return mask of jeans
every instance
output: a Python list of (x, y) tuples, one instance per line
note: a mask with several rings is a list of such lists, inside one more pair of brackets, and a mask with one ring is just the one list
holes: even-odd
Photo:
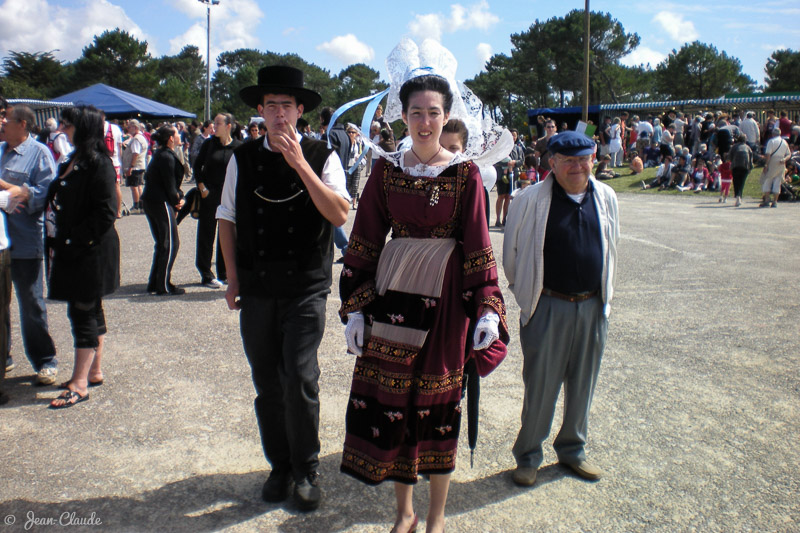
[(10, 260), (10, 249), (5, 249), (0, 252), (0, 385), (4, 377), (8, 354), (10, 334), (10, 313), (11, 291)]
[[(43, 294), (43, 274), (42, 269), (43, 261), (40, 257), (32, 259), (11, 259), (11, 275), (19, 307), (21, 331), (24, 349), (31, 364), (37, 373), (45, 365), (57, 365), (55, 346), (49, 333), (47, 315)], [(9, 337), (8, 346), (10, 351), (11, 342)]]
[(341, 250), (343, 255), (347, 247), (349, 240), (347, 236), (342, 227), (336, 227), (334, 231), (334, 243), (337, 248)]

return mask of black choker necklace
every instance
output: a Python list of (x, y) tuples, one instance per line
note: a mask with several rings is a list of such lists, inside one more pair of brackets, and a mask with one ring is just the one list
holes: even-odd
[(423, 162), (422, 160), (414, 150), (412, 146), (411, 151), (422, 165), (426, 165), (437, 156), (440, 155), (438, 154), (442, 151), (442, 147), (440, 144), (439, 148), (435, 154), (430, 158), (427, 161)]

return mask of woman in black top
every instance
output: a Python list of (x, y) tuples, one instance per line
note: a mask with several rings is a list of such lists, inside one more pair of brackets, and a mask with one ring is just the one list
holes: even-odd
[(201, 198), (197, 230), (196, 259), (196, 266), (201, 276), (201, 283), (208, 288), (220, 288), (227, 279), (227, 275), (218, 237), (217, 236), (216, 259), (217, 279), (210, 270), (215, 236), (217, 229), (216, 211), (221, 202), (221, 197), (227, 166), (233, 152), (242, 142), (231, 137), (234, 124), (234, 117), (227, 113), (220, 113), (214, 119), (215, 134), (202, 145), (194, 166), (194, 175)]
[(164, 125), (158, 129), (152, 137), (159, 147), (153, 156), (145, 175), (145, 186), (141, 198), (146, 216), (155, 242), (152, 266), (146, 291), (160, 295), (178, 295), (186, 293), (184, 289), (174, 286), (171, 282), (171, 272), (179, 247), (179, 240), (176, 219), (176, 213), (183, 204), (183, 195), (180, 188), (183, 178), (183, 165), (173, 150), (174, 146), (181, 147), (181, 141), (176, 128), (170, 125)]
[(75, 362), (71, 379), (60, 386), (67, 391), (50, 403), (51, 408), (66, 408), (88, 399), (88, 387), (101, 384), (103, 380), (101, 363), (106, 327), (101, 298), (113, 292), (119, 287), (119, 240), (114, 226), (117, 213), (116, 174), (104, 141), (103, 115), (94, 107), (70, 107), (61, 112), (64, 131), (76, 149), (59, 168), (58, 176), (50, 185), (45, 205), (46, 253), (48, 298), (67, 302), (67, 311), (72, 327), (75, 350)]

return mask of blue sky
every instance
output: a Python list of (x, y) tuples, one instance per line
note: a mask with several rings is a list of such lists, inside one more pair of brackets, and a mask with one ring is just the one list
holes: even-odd
[[(384, 59), (404, 34), (421, 41), (425, 37), (437, 38), (459, 58), (458, 78), (469, 79), (482, 70), (484, 61), (494, 53), (510, 53), (510, 34), (524, 31), (536, 20), (545, 20), (585, 6), (581, 1), (470, 0), (458, 3), (408, 0), (402, 2), (340, 1), (277, 2), (261, 0), (223, 0), (211, 10), (211, 58), (222, 51), (246, 47), (282, 53), (293, 52), (334, 74), (352, 63), (365, 63), (385, 75)], [(787, 48), (800, 51), (800, 5), (795, 1), (661, 2), (612, 1), (590, 3), (590, 10), (610, 13), (630, 32), (638, 33), (642, 42), (637, 50), (623, 61), (627, 64), (650, 63), (653, 67), (675, 49), (695, 39), (710, 44), (741, 60), (744, 72), (763, 84), (765, 62), (774, 49)], [(176, 54), (185, 44), (194, 44), (206, 53), (206, 7), (196, 0), (1, 0), (6, 23), (0, 33), (0, 57), (10, 51), (54, 51), (59, 60), (75, 60), (94, 35), (118, 26), (149, 42), (152, 55)]]

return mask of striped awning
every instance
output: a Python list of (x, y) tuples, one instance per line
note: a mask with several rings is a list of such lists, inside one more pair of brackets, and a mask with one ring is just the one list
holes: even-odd
[(746, 104), (760, 106), (779, 104), (787, 104), (793, 107), (800, 106), (800, 94), (793, 95), (773, 95), (738, 97), (722, 97), (710, 99), (696, 99), (650, 102), (637, 102), (614, 104), (600, 104), (600, 110), (629, 110), (648, 109), (693, 108), (723, 108), (742, 105)]
[(25, 105), (31, 108), (35, 115), (35, 121), (40, 127), (44, 126), (47, 119), (52, 118), (59, 119), (61, 109), (75, 105), (71, 102), (65, 102), (30, 99), (8, 99), (8, 105)]

